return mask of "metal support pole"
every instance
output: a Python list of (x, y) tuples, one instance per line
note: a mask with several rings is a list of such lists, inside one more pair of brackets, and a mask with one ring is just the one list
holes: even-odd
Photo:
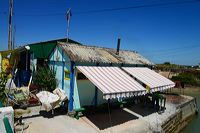
[(63, 55), (64, 56), (63, 50), (62, 52), (62, 90), (64, 90), (64, 76), (65, 72), (64, 71), (65, 63), (63, 57), (64, 59)]

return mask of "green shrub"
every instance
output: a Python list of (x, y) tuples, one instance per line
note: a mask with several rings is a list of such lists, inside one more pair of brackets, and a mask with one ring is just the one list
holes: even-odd
[(172, 79), (174, 81), (180, 81), (188, 85), (196, 86), (200, 86), (200, 71), (194, 70), (193, 71), (189, 71), (181, 73), (177, 76), (173, 76)]
[(5, 98), (5, 94), (4, 94), (6, 82), (7, 82), (8, 78), (7, 74), (5, 72), (1, 72), (0, 75), (0, 101), (4, 102)]
[(34, 73), (33, 78), (33, 83), (39, 87), (41, 89), (39, 90), (53, 91), (57, 86), (57, 81), (55, 77), (55, 72), (51, 69), (46, 68), (48, 67), (39, 67), (37, 71)]

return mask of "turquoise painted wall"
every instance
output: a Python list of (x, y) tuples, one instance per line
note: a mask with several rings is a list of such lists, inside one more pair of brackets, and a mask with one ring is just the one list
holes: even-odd
[[(51, 68), (55, 67), (54, 68), (55, 73), (56, 71), (56, 78), (58, 82), (58, 87), (62, 89), (62, 57), (61, 50), (57, 47), (56, 47), (53, 52), (50, 56), (50, 60)], [(54, 66), (54, 62), (55, 60), (55, 64)]]
[(80, 108), (81, 107), (80, 102), (80, 97), (78, 96), (83, 95), (78, 91), (77, 80), (76, 74), (77, 70), (75, 68), (75, 76), (74, 80), (75, 78), (74, 87), (74, 109)]
[(65, 55), (63, 59), (62, 56), (62, 49), (60, 47), (56, 47), (53, 51), (49, 57), (49, 60), (52, 61), (58, 61), (63, 62), (61, 61), (70, 62), (70, 59), (66, 56)]
[(61, 88), (62, 88), (62, 62), (55, 62), (54, 70), (56, 73), (56, 78), (58, 82), (58, 87)]
[[(51, 68), (53, 68), (54, 60), (55, 62), (54, 69), (56, 73), (56, 78), (58, 81), (58, 87), (62, 89), (62, 79), (63, 69), (62, 67), (63, 63), (61, 62), (65, 62), (64, 71), (69, 71), (70, 69), (70, 59), (63, 53), (64, 56), (62, 58), (62, 49), (59, 48), (61, 47), (56, 47), (51, 54), (49, 58), (50, 59), (50, 63), (49, 64)], [(74, 108), (80, 108), (79, 96), (76, 83), (76, 81), (75, 79), (74, 92)], [(69, 100), (70, 90), (70, 79), (64, 79), (64, 90)], [(76, 79), (76, 77), (74, 78)]]

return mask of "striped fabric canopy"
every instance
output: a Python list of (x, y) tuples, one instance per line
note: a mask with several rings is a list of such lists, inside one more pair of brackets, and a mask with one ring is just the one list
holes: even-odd
[(175, 86), (175, 83), (170, 80), (159, 74), (154, 71), (150, 70), (149, 68), (135, 67), (125, 67), (121, 68), (123, 69), (128, 73), (130, 74), (135, 78), (146, 85), (150, 88), (150, 92), (160, 91), (171, 88)]
[(103, 98), (106, 99), (110, 99), (124, 97), (128, 97), (142, 95), (146, 94), (146, 89), (122, 70), (118, 67), (110, 67), (84, 66), (77, 66), (78, 69), (101, 91), (103, 92)]

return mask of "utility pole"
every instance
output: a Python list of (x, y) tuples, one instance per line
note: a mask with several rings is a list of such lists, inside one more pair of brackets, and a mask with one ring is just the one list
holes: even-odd
[(14, 27), (13, 31), (14, 29), (12, 36), (13, 37), (12, 40), (13, 38), (12, 43), (12, 49), (15, 49), (16, 45), (15, 47), (15, 39), (16, 29), (16, 25), (15, 23)]
[(13, 49), (12, 44), (12, 22), (13, 8), (13, 0), (10, 0), (9, 14), (9, 26), (8, 39), (8, 50), (12, 50)]

